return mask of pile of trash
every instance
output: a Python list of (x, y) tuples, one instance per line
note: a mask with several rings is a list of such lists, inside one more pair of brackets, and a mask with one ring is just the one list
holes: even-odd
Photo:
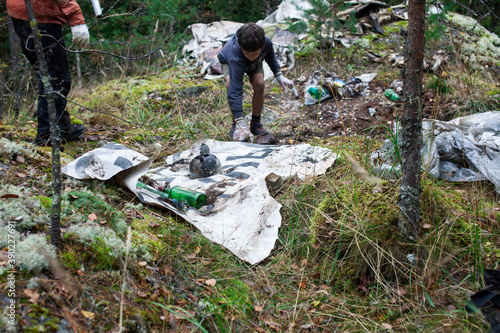
[(338, 77), (335, 73), (316, 70), (311, 73), (305, 85), (304, 94), (305, 98), (304, 103), (306, 105), (311, 105), (334, 98), (339, 100), (346, 97), (366, 96), (370, 94), (369, 89), (369, 83), (377, 77), (378, 73), (369, 73), (350, 78), (345, 81)]
[[(282, 190), (287, 180), (308, 180), (324, 173), (335, 162), (337, 155), (330, 149), (307, 144), (274, 146), (235, 142), (223, 142), (212, 140), (202, 140), (197, 142), (189, 149), (166, 157), (164, 166), (149, 170), (152, 162), (149, 158), (121, 144), (111, 143), (87, 153), (63, 167), (61, 172), (76, 179), (97, 179), (105, 181), (113, 179), (137, 195), (141, 202), (166, 208), (193, 224), (207, 238), (225, 247), (241, 259), (253, 264), (260, 262), (270, 254), (278, 237), (278, 231), (281, 224), (280, 205), (271, 195)], [(151, 185), (138, 179), (149, 178)]]
[[(424, 120), (422, 124), (423, 134), (422, 156), (424, 169), (436, 178), (454, 182), (470, 182), (487, 180), (494, 184), (498, 193), (500, 194), (500, 111), (491, 111), (454, 119), (448, 122), (436, 120)], [(395, 155), (394, 142), (386, 140), (382, 148), (372, 153), (370, 158), (373, 165), (373, 171), (382, 178), (397, 177), (401, 174), (401, 167)], [(394, 133), (398, 133), (398, 124), (395, 124)]]
[[(212, 79), (220, 77), (221, 73), (216, 56), (223, 46), (236, 32), (244, 23), (229, 21), (218, 21), (207, 24), (197, 23), (188, 26), (184, 34), (192, 37), (182, 49), (182, 62), (187, 63), (194, 61), (202, 74), (206, 74), (205, 78)], [(280, 23), (302, 21), (307, 22), (306, 11), (313, 8), (308, 0), (283, 0), (277, 10), (267, 17), (257, 22), (255, 22), (264, 28), (275, 27), (272, 40), (276, 54), (282, 68), (292, 69), (295, 64), (294, 53), (303, 47), (299, 42), (307, 37), (307, 33), (298, 34), (280, 28)], [(360, 38), (362, 34), (371, 31), (379, 33), (384, 33), (382, 25), (397, 20), (407, 20), (406, 6), (402, 5), (390, 7), (385, 3), (378, 1), (352, 1), (352, 8), (337, 14), (340, 20), (347, 19), (354, 10), (357, 21), (358, 35), (347, 34), (336, 32), (335, 42), (346, 47), (352, 46), (354, 41)], [(264, 63), (264, 72), (266, 80), (273, 77), (270, 68)]]

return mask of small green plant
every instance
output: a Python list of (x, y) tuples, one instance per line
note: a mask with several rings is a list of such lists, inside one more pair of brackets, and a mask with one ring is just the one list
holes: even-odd
[(428, 84), (428, 88), (430, 89), (434, 89), (440, 94), (445, 94), (450, 93), (451, 89), (443, 78), (438, 76), (432, 76)]

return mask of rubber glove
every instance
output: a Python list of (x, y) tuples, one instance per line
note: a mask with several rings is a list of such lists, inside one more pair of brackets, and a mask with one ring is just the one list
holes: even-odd
[(88, 44), (89, 42), (89, 32), (88, 28), (86, 24), (80, 24), (82, 25), (78, 25), (71, 27), (71, 32), (73, 37), (72, 40), (73, 44), (78, 48), (84, 49)]
[(294, 84), (293, 81), (284, 77), (282, 73), (279, 73), (277, 77), (276, 78), (279, 84), (286, 90), (289, 88), (289, 89), (293, 89), (294, 88)]
[(240, 118), (235, 119), (236, 124), (236, 128), (233, 135), (233, 139), (234, 141), (243, 142), (252, 142), (253, 136), (249, 129), (247, 125), (244, 117), (240, 117)]

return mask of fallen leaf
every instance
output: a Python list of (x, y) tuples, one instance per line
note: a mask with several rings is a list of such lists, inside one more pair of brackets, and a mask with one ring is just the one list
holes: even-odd
[(422, 225), (422, 228), (425, 229), (430, 229), (431, 227), (431, 225), (427, 223), (426, 223)]
[(385, 329), (392, 330), (392, 325), (391, 325), (387, 323), (383, 323), (381, 324)]
[(38, 303), (39, 296), (40, 296), (38, 292), (36, 290), (26, 289), (22, 292), (28, 297), (29, 297), (29, 302), (34, 303)]
[(184, 320), (188, 314), (193, 317), (195, 316), (195, 312), (187, 310), (186, 312), (188, 313), (186, 313), (182, 312), (182, 316), (175, 314), (175, 319), (180, 320)]
[(407, 294), (407, 290), (404, 288), (400, 287), (400, 289), (399, 287), (397, 291), (398, 295), (399, 295), (403, 296)]
[(18, 172), (17, 177), (22, 178), (26, 177), (26, 174), (20, 173), (19, 174)]
[(188, 297), (194, 302), (197, 303), (199, 299), (197, 297), (191, 293), (189, 295), (188, 293)]
[(4, 194), (6, 195), (2, 195), (1, 198), (19, 198), (19, 196), (15, 194)]
[(257, 312), (261, 312), (263, 311), (263, 307), (261, 306), (256, 305), (255, 307), (254, 305), (254, 310)]
[(92, 213), (88, 215), (88, 219), (92, 222), (96, 221), (98, 218), (94, 213)]
[(310, 323), (311, 324), (306, 324), (299, 326), (300, 328), (305, 329), (309, 329), (314, 327), (314, 324)]
[(93, 134), (89, 135), (85, 138), (87, 142), (88, 141), (91, 141), (96, 142), (100, 140), (100, 138), (98, 134)]
[(9, 258), (8, 257), (8, 251), (6, 250), (0, 250), (0, 266), (5, 266), (8, 262)]
[(299, 286), (301, 289), (305, 289), (306, 287), (306, 283), (305, 282), (301, 282), (300, 281)]
[(82, 315), (86, 318), (90, 319), (94, 319), (95, 315), (94, 313), (88, 311), (82, 310), (81, 311)]
[(266, 320), (264, 321), (266, 325), (270, 326), (270, 327), (275, 329), (278, 330), (280, 329), (280, 325), (277, 323), (272, 321)]
[(216, 284), (216, 280), (214, 279), (209, 279), (205, 281), (205, 284), (209, 286), (215, 286)]
[(84, 272), (80, 270), (77, 270), (76, 272), (79, 276), (83, 276), (84, 274)]
[(187, 244), (191, 242), (192, 240), (192, 238), (188, 233), (184, 233), (181, 237), (182, 242)]
[(142, 298), (146, 298), (147, 297), (147, 293), (142, 291), (137, 291), (137, 295)]

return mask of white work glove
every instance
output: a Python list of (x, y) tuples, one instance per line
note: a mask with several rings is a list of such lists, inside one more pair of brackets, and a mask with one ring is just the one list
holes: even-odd
[(244, 117), (240, 117), (240, 118), (235, 119), (236, 124), (236, 128), (233, 135), (233, 139), (234, 141), (243, 142), (243, 141), (252, 142), (253, 136), (249, 129), (247, 125)]
[(72, 41), (75, 46), (75, 47), (83, 49), (84, 48), (88, 45), (89, 41), (89, 32), (88, 28), (86, 24), (80, 24), (82, 25), (78, 25), (71, 27), (71, 31), (72, 35), (73, 36)]
[(294, 88), (294, 84), (293, 81), (284, 77), (282, 73), (279, 73), (277, 77), (276, 78), (278, 82), (281, 86), (283, 88), (286, 90), (288, 89), (292, 89)]

